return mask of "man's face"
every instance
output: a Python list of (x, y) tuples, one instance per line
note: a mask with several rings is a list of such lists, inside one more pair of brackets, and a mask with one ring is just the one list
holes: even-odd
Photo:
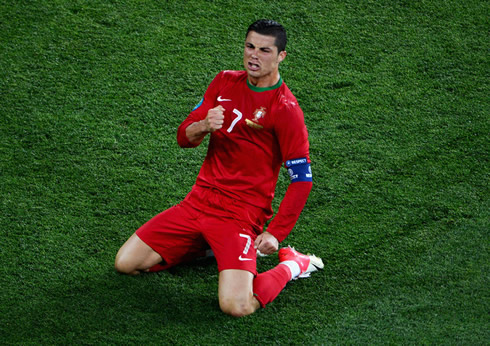
[(246, 37), (244, 51), (244, 66), (252, 83), (253, 82), (257, 82), (261, 79), (265, 79), (273, 77), (278, 70), (279, 63), (283, 61), (286, 55), (286, 51), (281, 51), (278, 55), (278, 49), (275, 43), (275, 38), (272, 36), (261, 35), (251, 30)]

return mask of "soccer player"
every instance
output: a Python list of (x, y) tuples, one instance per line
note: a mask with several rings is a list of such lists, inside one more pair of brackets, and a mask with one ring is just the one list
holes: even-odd
[[(285, 45), (287, 41), (285, 29), (276, 21), (260, 20), (249, 26), (246, 36), (243, 57), (245, 71), (222, 71), (212, 81), (200, 102), (181, 124), (177, 133), (177, 140), (180, 147), (189, 148), (198, 146), (206, 136), (210, 135), (207, 155), (192, 189), (182, 202), (154, 217), (135, 232), (116, 254), (115, 267), (119, 272), (133, 275), (142, 272), (162, 270), (197, 257), (210, 245), (216, 259), (219, 272), (219, 304), (222, 311), (233, 316), (248, 315), (272, 301), (290, 280), (306, 276), (324, 266), (322, 260), (316, 256), (304, 255), (289, 247), (279, 249), (279, 264), (269, 271), (258, 274), (256, 270), (257, 254), (273, 254), (294, 226), (306, 202), (312, 187), (308, 136), (303, 114), (295, 98), (280, 76), (279, 65), (286, 57)], [(276, 215), (264, 233), (263, 225), (273, 214), (271, 205), (279, 172), (283, 164), (288, 170), (291, 181)]]

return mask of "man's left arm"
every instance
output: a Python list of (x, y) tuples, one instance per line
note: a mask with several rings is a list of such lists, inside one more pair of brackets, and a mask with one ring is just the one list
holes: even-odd
[(279, 243), (285, 239), (293, 228), (297, 221), (305, 205), (312, 188), (312, 181), (307, 182), (305, 181), (290, 184), (280, 205), (278, 212), (270, 224), (266, 231), (258, 236), (255, 242), (255, 246), (262, 254), (271, 254), (278, 250)]
[(308, 134), (302, 111), (296, 103), (294, 107), (287, 107), (287, 109), (283, 109), (283, 115), (275, 128), (276, 135), (281, 148), (282, 157), (288, 159), (285, 164), (291, 179), (291, 182), (281, 203), (277, 213), (267, 229), (267, 231), (258, 236), (255, 243), (256, 248), (262, 253), (269, 254), (278, 250), (278, 243), (283, 241), (291, 231), (296, 223), (305, 205), (312, 188), (312, 175), (309, 157), (309, 149)]

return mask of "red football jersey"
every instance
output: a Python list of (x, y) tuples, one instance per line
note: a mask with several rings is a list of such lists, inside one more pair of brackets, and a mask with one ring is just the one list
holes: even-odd
[(280, 168), (288, 160), (304, 158), (310, 163), (308, 136), (302, 111), (293, 95), (282, 79), (274, 86), (267, 88), (258, 88), (248, 82), (246, 71), (222, 71), (213, 80), (206, 91), (203, 99), (181, 124), (178, 131), (178, 143), (184, 147), (194, 147), (188, 140), (184, 130), (192, 123), (205, 119), (209, 110), (219, 105), (225, 107), (223, 127), (211, 134), (207, 155), (196, 180), (196, 185), (216, 188), (226, 195), (264, 209), (271, 217), (272, 213), (271, 205)]

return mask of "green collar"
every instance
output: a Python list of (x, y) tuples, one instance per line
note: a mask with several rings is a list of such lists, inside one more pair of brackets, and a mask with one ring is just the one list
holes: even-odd
[(249, 83), (248, 77), (247, 80), (247, 84), (249, 88), (253, 91), (258, 92), (262, 92), (276, 89), (280, 87), (283, 83), (282, 77), (281, 76), (279, 80), (275, 85), (268, 87), (257, 87)]

